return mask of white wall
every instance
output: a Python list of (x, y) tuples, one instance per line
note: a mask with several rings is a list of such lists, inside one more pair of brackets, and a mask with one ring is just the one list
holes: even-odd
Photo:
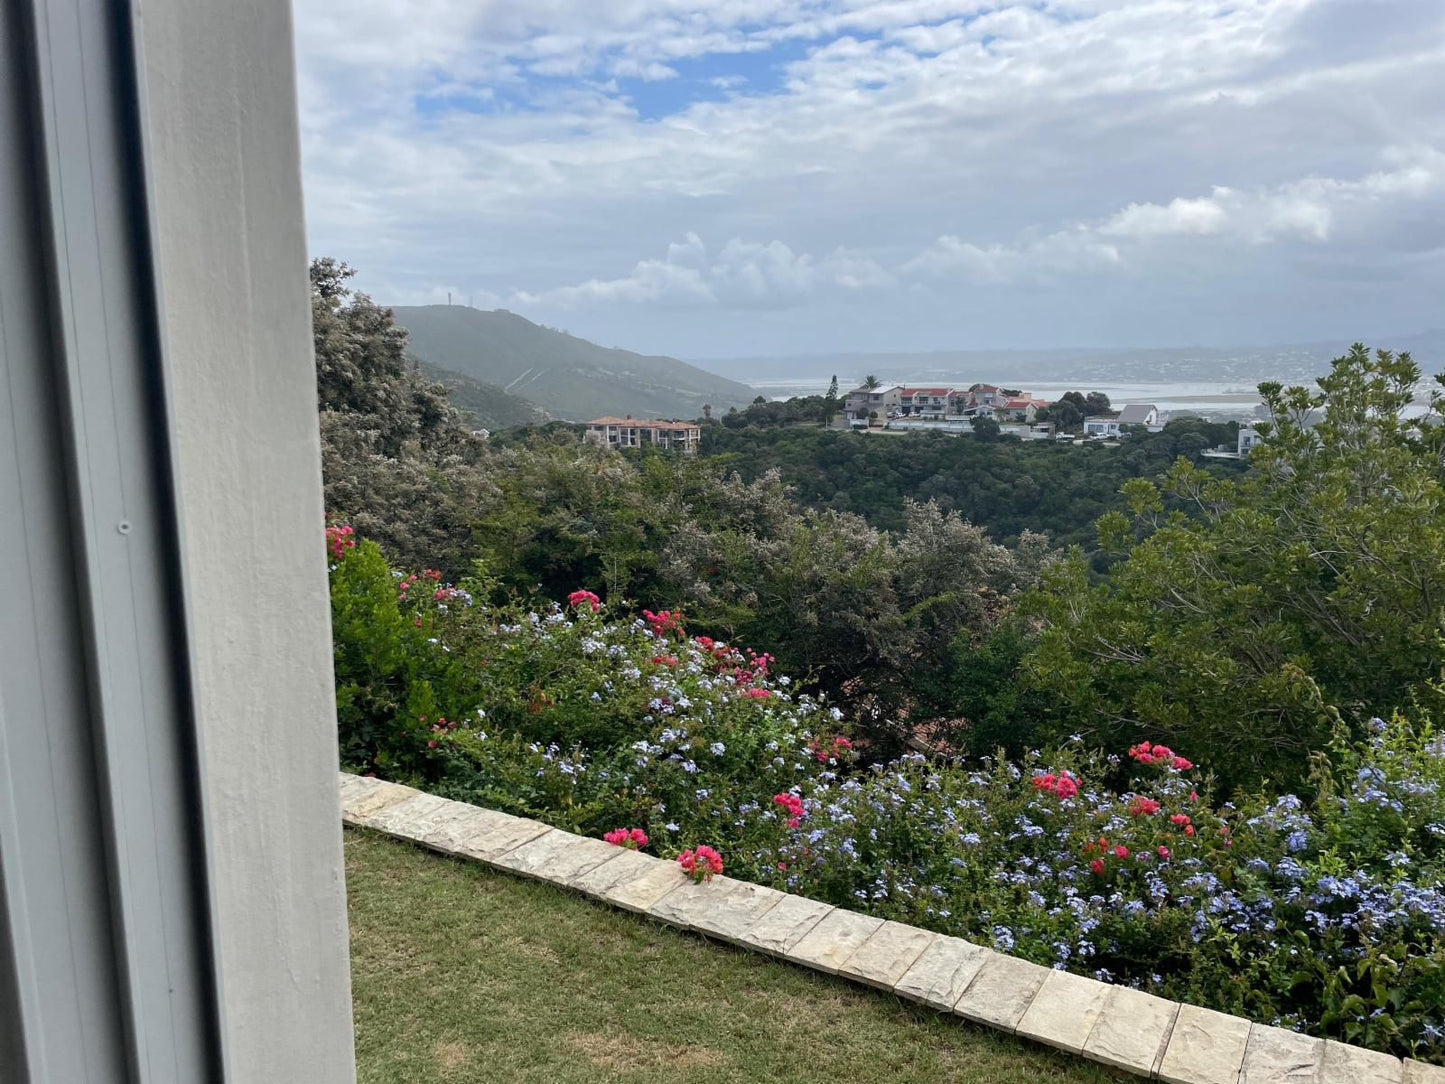
[(233, 1081), (329, 1083), (353, 1081), (354, 1069), (328, 602), (322, 538), (323, 512), (299, 162), (291, 13), (288, 0), (150, 0), (139, 6), (160, 276), (176, 429), (175, 440), (210, 839), (224, 1043)]

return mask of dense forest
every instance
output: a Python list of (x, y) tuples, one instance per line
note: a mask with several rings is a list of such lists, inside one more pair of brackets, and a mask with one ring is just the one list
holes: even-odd
[[(1194, 461), (1205, 448), (1234, 441), (1235, 426), (1180, 418), (1158, 433), (1131, 438), (1121, 447), (1007, 440), (995, 442), (934, 432), (886, 436), (820, 429), (817, 425), (731, 427), (720, 425), (705, 427), (702, 453), (717, 457), (719, 468), (733, 470), (749, 481), (777, 469), (799, 499), (810, 506), (858, 514), (877, 527), (895, 531), (903, 528), (905, 500), (934, 501), (943, 511), (954, 511), (1009, 544), (1026, 531), (1046, 533), (1054, 544), (1094, 547), (1094, 522), (1107, 511), (1122, 507), (1120, 487), (1129, 478), (1157, 476), (1181, 455)], [(1232, 465), (1210, 467), (1217, 473), (1239, 473)]]

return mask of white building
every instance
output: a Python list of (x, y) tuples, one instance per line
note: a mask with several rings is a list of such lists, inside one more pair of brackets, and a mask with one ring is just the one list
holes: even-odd
[(1142, 425), (1152, 432), (1157, 431), (1163, 427), (1158, 409), (1154, 404), (1125, 404), (1120, 411), (1117, 420), (1119, 427), (1130, 425)]
[(1243, 425), (1238, 431), (1237, 440), (1237, 454), (1241, 457), (1247, 457), (1255, 446), (1260, 442), (1260, 435), (1252, 428)]
[(1100, 439), (1119, 436), (1120, 431), (1119, 427), (1120, 423), (1118, 418), (1107, 416), (1090, 416), (1085, 418), (1083, 429), (1085, 436)]
[(680, 421), (603, 417), (589, 421), (584, 440), (615, 449), (650, 447), (696, 455), (700, 442), (701, 427), (696, 423)]
[(903, 390), (900, 386), (881, 386), (877, 388), (862, 386), (850, 392), (845, 401), (845, 413), (851, 423), (865, 425), (872, 419), (885, 422), (890, 415), (898, 412), (901, 406)]

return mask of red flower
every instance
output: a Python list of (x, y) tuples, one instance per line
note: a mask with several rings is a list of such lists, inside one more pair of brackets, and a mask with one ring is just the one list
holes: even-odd
[(1136, 796), (1129, 802), (1128, 811), (1131, 816), (1137, 817), (1141, 815), (1152, 815), (1158, 813), (1161, 807), (1159, 801), (1143, 796)]
[(1095, 858), (1090, 863), (1090, 868), (1096, 875), (1103, 875), (1105, 868), (1105, 864), (1102, 858)]
[(1191, 824), (1191, 818), (1185, 814), (1180, 813), (1171, 815), (1170, 822), (1176, 825), (1186, 826)]
[(1160, 857), (1166, 859), (1170, 857), (1170, 851), (1168, 847), (1162, 845), (1157, 847), (1157, 852)]
[(1187, 770), (1193, 767), (1192, 762), (1185, 758), (1180, 756), (1175, 756), (1172, 761), (1172, 765), (1175, 769), (1182, 770)]
[(1119, 844), (1114, 847), (1114, 854), (1121, 859), (1128, 857), (1130, 852), (1125, 845)]
[(591, 611), (596, 612), (600, 606), (600, 598), (592, 592), (584, 589), (579, 589), (569, 594), (568, 603), (575, 608), (579, 608), (585, 604), (590, 606)]
[(1196, 832), (1195, 826), (1191, 824), (1186, 825), (1184, 830), (1186, 835), (1191, 837), (1195, 836)]

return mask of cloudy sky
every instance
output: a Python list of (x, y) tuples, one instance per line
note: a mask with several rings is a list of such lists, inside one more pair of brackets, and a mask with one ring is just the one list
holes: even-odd
[(1437, 0), (1052, 0), (1029, 4), (953, 0), (295, 0), (310, 249), (356, 265), (361, 286), (385, 303), (410, 304), (470, 298), (609, 344), (692, 357), (1017, 346), (1234, 344), (1365, 337), (1445, 326), (1445, 3)]

